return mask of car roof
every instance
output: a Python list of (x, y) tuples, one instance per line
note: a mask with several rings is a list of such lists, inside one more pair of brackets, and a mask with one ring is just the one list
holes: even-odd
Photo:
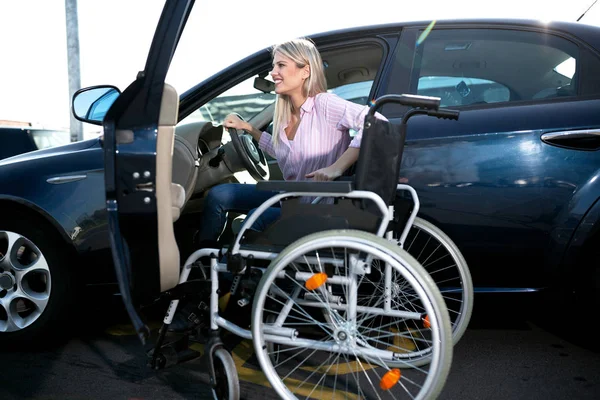
[[(545, 21), (529, 19), (506, 18), (502, 19), (496, 18), (467, 18), (463, 19), (441, 19), (435, 21), (434, 29), (457, 27), (464, 28), (489, 27), (494, 26), (500, 28), (516, 27), (540, 29), (556, 33), (562, 32), (576, 36), (597, 50), (600, 50), (600, 27), (579, 22), (559, 21)], [(317, 42), (333, 37), (357, 34), (363, 35), (368, 32), (375, 33), (390, 31), (396, 31), (407, 28), (428, 26), (432, 21), (423, 20), (419, 21), (408, 21), (393, 23), (361, 26), (323, 32), (317, 32), (308, 36)]]

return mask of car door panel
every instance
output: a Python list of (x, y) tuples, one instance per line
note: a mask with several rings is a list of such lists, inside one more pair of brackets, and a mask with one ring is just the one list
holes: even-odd
[(600, 100), (562, 102), (539, 105), (510, 106), (487, 109), (462, 110), (458, 122), (444, 121), (418, 117), (410, 121), (401, 173), (419, 193), (422, 216), (439, 224), (457, 243), (471, 264), (477, 265), (473, 272), (475, 283), (485, 286), (486, 282), (506, 282), (507, 287), (517, 284), (526, 287), (531, 282), (538, 281), (545, 254), (551, 248), (565, 249), (580, 219), (596, 199), (600, 190), (588, 181), (600, 167), (600, 159), (595, 151), (568, 149), (543, 142), (542, 137), (556, 131), (593, 130), (600, 127), (600, 115), (589, 112), (600, 107)]
[[(558, 265), (579, 222), (597, 198), (599, 193), (591, 179), (600, 167), (600, 162), (594, 149), (599, 124), (600, 89), (595, 79), (590, 79), (590, 66), (598, 65), (598, 54), (577, 38), (546, 26), (535, 30), (491, 22), (487, 24), (436, 25), (409, 27), (402, 31), (401, 40), (388, 76), (389, 85), (379, 93), (411, 93), (441, 97), (442, 106), (460, 110), (459, 121), (437, 120), (421, 116), (410, 119), (400, 175), (417, 190), (421, 203), (420, 215), (440, 226), (456, 243), (467, 259), (477, 290), (524, 290), (543, 287), (549, 280), (548, 269)], [(383, 113), (397, 124), (406, 110), (399, 107), (390, 107)]]

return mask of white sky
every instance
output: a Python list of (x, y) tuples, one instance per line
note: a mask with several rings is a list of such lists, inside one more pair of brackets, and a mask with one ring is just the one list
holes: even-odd
[[(418, 1), (396, 0), (359, 1), (351, 0), (304, 0), (292, 2), (259, 0), (211, 1), (197, 0), (167, 79), (180, 93), (197, 83), (251, 53), (285, 39), (344, 27), (412, 20), (481, 17), (510, 17), (549, 20), (576, 20), (594, 0), (422, 0)], [(64, 0), (0, 0), (0, 47), (2, 56), (0, 64), (0, 120), (23, 121), (50, 128), (69, 128), (69, 104), (65, 15)], [(123, 90), (143, 68), (153, 33), (163, 5), (163, 0), (78, 0), (81, 79), (81, 87), (102, 84), (113, 84)], [(600, 26), (600, 2), (580, 22)], [(376, 3), (380, 12), (368, 7)]]

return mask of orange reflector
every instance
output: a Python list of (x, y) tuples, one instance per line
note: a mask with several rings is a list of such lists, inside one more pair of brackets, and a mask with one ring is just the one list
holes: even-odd
[(305, 285), (308, 290), (314, 290), (318, 288), (324, 284), (326, 282), (327, 278), (327, 274), (325, 273), (316, 273), (310, 278), (306, 281)]
[(431, 326), (431, 324), (428, 316), (427, 314), (423, 320), (423, 326), (426, 328), (430, 328)]
[(380, 388), (383, 390), (388, 390), (392, 388), (393, 386), (397, 384), (401, 376), (401, 373), (399, 369), (392, 369), (384, 374), (384, 375), (381, 379), (380, 384)]

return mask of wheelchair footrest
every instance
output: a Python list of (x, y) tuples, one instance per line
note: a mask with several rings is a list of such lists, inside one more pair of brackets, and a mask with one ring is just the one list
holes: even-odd
[[(161, 346), (158, 350), (154, 349), (150, 350), (147, 354), (149, 367), (156, 370), (164, 369), (202, 356), (202, 353), (189, 348), (189, 339), (187, 335), (185, 335), (179, 339)], [(155, 351), (157, 351), (155, 356)]]
[(188, 295), (197, 295), (203, 293), (209, 294), (211, 287), (211, 280), (189, 280), (179, 284), (173, 288), (161, 294), (162, 297), (170, 300), (175, 299), (180, 299)]

